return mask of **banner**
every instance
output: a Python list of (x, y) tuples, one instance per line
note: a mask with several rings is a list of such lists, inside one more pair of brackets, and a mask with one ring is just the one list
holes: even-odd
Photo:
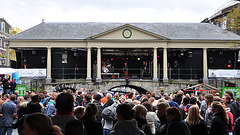
[(16, 55), (16, 51), (12, 49), (10, 49), (10, 60), (15, 61), (17, 61)]
[(224, 95), (226, 91), (231, 91), (233, 93), (233, 97), (236, 98), (240, 98), (240, 87), (222, 87), (222, 95)]
[(213, 78), (234, 78), (232, 79), (236, 78), (240, 78), (240, 70), (236, 70), (226, 69), (227, 70), (223, 69), (219, 69), (215, 70), (213, 69), (209, 69), (208, 72), (208, 77)]
[(16, 87), (16, 91), (18, 91), (20, 97), (21, 96), (25, 96), (25, 92), (27, 91), (27, 86), (17, 85)]
[(45, 78), (46, 76), (46, 69), (18, 69), (17, 71), (20, 77), (21, 79), (21, 77), (26, 78), (35, 78), (33, 77), (38, 78)]

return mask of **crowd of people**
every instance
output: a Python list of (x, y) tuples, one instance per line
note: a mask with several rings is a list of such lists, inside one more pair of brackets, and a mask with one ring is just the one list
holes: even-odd
[(143, 94), (139, 94), (132, 92), (123, 94), (107, 92), (108, 93), (101, 93), (94, 91), (75, 90), (74, 92), (69, 89), (61, 92), (54, 92), (48, 93), (44, 90), (42, 93), (26, 91), (24, 97), (18, 95), (17, 91), (13, 94), (7, 92), (0, 96), (0, 131), (1, 135), (11, 135), (14, 128), (18, 130), (19, 135), (240, 135), (240, 108), (239, 103), (234, 100), (232, 92), (228, 91), (222, 96), (218, 93), (214, 95), (209, 93), (201, 92), (187, 94), (180, 90), (175, 94), (162, 93), (158, 96), (155, 92)]

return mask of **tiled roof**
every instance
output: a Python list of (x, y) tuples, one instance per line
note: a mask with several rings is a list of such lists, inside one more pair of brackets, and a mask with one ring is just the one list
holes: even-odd
[(124, 25), (128, 24), (133, 26), (147, 31), (167, 38), (171, 40), (239, 40), (240, 36), (234, 33), (227, 31), (222, 30), (221, 28), (211, 24), (205, 23), (64, 23), (44, 22), (42, 23), (22, 32), (12, 36), (8, 39), (85, 39), (102, 33), (116, 28)]

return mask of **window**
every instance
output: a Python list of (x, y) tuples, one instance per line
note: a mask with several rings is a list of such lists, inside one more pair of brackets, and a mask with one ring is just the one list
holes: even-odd
[(225, 17), (227, 16), (223, 17), (223, 22), (221, 22), (221, 28), (225, 30), (227, 27), (227, 17)]

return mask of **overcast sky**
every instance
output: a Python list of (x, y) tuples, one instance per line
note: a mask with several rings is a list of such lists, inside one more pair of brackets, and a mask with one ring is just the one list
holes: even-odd
[(158, 22), (162, 23), (167, 22), (173, 22), (177, 23), (180, 22), (193, 23), (191, 22), (199, 23), (206, 18), (214, 14), (217, 9), (223, 5), (231, 1), (232, 0), (1, 0), (0, 9), (1, 14), (0, 18), (4, 17), (5, 20), (13, 27), (17, 27), (21, 29), (21, 30), (25, 30), (42, 22), (42, 18), (46, 22)]

